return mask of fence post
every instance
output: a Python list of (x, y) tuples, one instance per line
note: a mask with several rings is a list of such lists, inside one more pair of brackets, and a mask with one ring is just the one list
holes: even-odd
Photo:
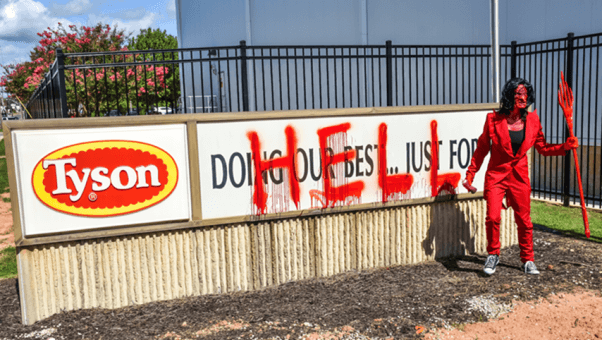
[(393, 85), (392, 68), (392, 41), (387, 39), (386, 44), (386, 76), (387, 106), (393, 106), (393, 88), (392, 83)]
[(249, 111), (248, 85), (247, 57), (246, 52), (246, 41), (241, 39), (240, 43), (241, 67), (242, 103), (243, 107), (243, 111)]
[[(56, 48), (56, 54), (57, 62), (56, 64), (58, 69), (59, 89), (59, 94), (61, 103), (62, 117), (67, 119), (69, 116), (67, 101), (65, 80), (64, 65), (64, 56), (63, 52), (61, 48)], [(52, 71), (51, 76), (52, 78)]]
[[(565, 71), (565, 79), (568, 85), (568, 86), (572, 88), (573, 78), (573, 62), (574, 40), (574, 33), (570, 32), (567, 36), (567, 43), (565, 59), (566, 64)], [(563, 186), (563, 204), (568, 207), (570, 202), (570, 179), (571, 159), (570, 155), (571, 151), (567, 151), (564, 157)], [(567, 139), (570, 134), (568, 129), (568, 125), (565, 124), (564, 135), (563, 141)]]
[(517, 77), (517, 42), (512, 40), (511, 45), (511, 79)]

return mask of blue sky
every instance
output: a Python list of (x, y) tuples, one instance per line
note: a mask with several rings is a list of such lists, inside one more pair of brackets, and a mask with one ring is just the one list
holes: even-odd
[(137, 34), (140, 29), (149, 27), (162, 29), (175, 36), (177, 35), (175, 0), (69, 0), (47, 1), (23, 0), (0, 0), (0, 64), (6, 64), (27, 61), (29, 53), (41, 38), (36, 33), (41, 32), (48, 27), (55, 27), (59, 21), (65, 26), (72, 24), (79, 26), (84, 25), (94, 25), (99, 22), (107, 23)]

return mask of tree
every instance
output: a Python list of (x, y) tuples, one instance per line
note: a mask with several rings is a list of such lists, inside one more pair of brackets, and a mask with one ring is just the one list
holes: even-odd
[(149, 29), (141, 29), (138, 35), (130, 39), (129, 45), (129, 49), (134, 51), (151, 50), (175, 49), (179, 48), (178, 47), (177, 39), (173, 35), (167, 34), (165, 30), (155, 29), (147, 28)]
[(26, 80), (31, 74), (32, 62), (26, 62), (21, 64), (16, 64), (2, 65), (5, 75), (0, 80), (0, 86), (4, 86), (9, 97), (18, 96), (22, 100), (26, 100), (34, 90), (24, 85)]
[[(167, 58), (159, 59), (149, 53), (129, 52), (129, 48), (125, 45), (131, 34), (119, 29), (100, 23), (93, 27), (70, 25), (67, 30), (60, 22), (57, 29), (50, 29), (38, 34), (42, 39), (30, 54), (31, 61), (20, 64), (3, 66), (6, 74), (0, 80), (0, 86), (5, 86), (7, 92), (13, 96), (18, 95), (21, 100), (27, 101), (45, 76), (56, 59), (55, 50), (60, 47), (65, 54), (64, 63), (69, 66), (80, 65), (81, 67), (65, 70), (65, 84), (67, 95), (67, 106), (70, 111), (81, 116), (94, 116), (103, 115), (113, 108), (123, 112), (132, 107), (137, 107), (142, 109), (175, 101), (179, 93), (179, 79), (175, 79), (177, 66), (169, 64), (141, 64), (148, 61), (171, 60)], [(73, 53), (102, 52), (117, 52), (117, 53), (98, 55), (76, 55)], [(123, 63), (129, 63), (123, 66), (117, 66)]]
[[(159, 106), (167, 106), (176, 109), (177, 105), (177, 101), (180, 95), (180, 90), (179, 67), (177, 63), (168, 63), (179, 59), (177, 52), (155, 52), (161, 50), (174, 50), (178, 48), (178, 43), (176, 37), (167, 33), (165, 30), (148, 28), (146, 29), (141, 29), (138, 35), (130, 39), (128, 47), (130, 51), (139, 51), (145, 61), (166, 61), (163, 71), (167, 71), (164, 80), (165, 86), (162, 91), (148, 91), (145, 99), (150, 102), (155, 103)], [(140, 98), (137, 98), (136, 103), (132, 106), (140, 107)], [(157, 82), (146, 82), (152, 88), (152, 84)]]
[(83, 26), (79, 28), (72, 24), (67, 29), (59, 22), (57, 30), (48, 27), (48, 31), (37, 34), (42, 38), (39, 43), (30, 53), (30, 61), (19, 64), (14, 64), (3, 66), (5, 74), (0, 81), (0, 86), (5, 86), (8, 93), (19, 96), (23, 100), (27, 100), (48, 71), (49, 67), (55, 60), (55, 49), (62, 48), (65, 53), (84, 52), (113, 51), (128, 49), (124, 45), (129, 36), (123, 30), (113, 29), (108, 25), (98, 24), (94, 27)]

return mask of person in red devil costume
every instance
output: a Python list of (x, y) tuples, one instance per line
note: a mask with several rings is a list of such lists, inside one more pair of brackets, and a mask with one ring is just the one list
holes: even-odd
[(485, 177), (484, 197), (487, 204), (486, 227), (488, 245), (487, 248), (488, 254), (483, 271), (489, 275), (493, 274), (499, 261), (500, 247), (499, 234), (502, 207), (504, 195), (509, 206), (513, 208), (518, 232), (522, 268), (526, 274), (540, 274), (534, 263), (532, 232), (533, 227), (530, 216), (530, 201), (531, 187), (528, 172), (528, 163), (527, 152), (533, 145), (541, 155), (548, 156), (565, 155), (566, 151), (577, 148), (578, 142), (577, 137), (569, 137), (564, 144), (548, 144), (545, 139), (537, 112), (528, 112), (526, 108), (534, 102), (533, 85), (521, 78), (513, 78), (506, 83), (503, 90), (499, 110), (487, 114), (485, 125), (467, 171), (463, 184), (470, 192), (477, 192), (472, 185), (475, 174), (480, 168), (486, 155), (491, 152), (490, 158)]

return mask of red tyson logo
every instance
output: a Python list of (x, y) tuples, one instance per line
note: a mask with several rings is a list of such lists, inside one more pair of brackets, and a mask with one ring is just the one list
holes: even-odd
[(52, 152), (40, 160), (34, 169), (32, 176), (32, 183), (35, 194), (44, 204), (58, 211), (74, 215), (96, 217), (106, 217), (126, 214), (142, 210), (160, 203), (172, 193), (178, 181), (178, 168), (172, 156), (158, 147), (145, 143), (130, 141), (97, 141), (68, 146)]

